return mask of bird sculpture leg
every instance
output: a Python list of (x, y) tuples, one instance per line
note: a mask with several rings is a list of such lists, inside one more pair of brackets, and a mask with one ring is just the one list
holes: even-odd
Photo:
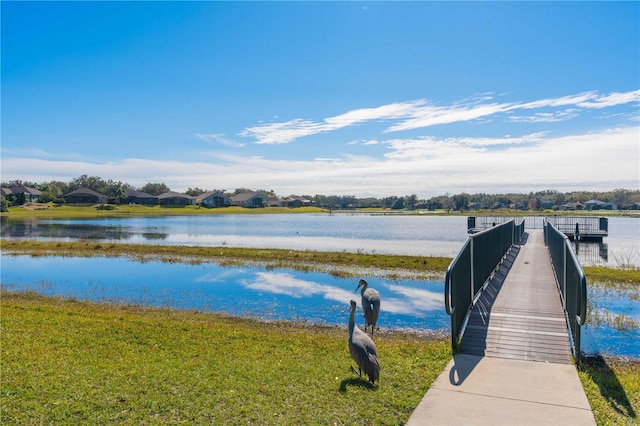
[(351, 371), (352, 371), (356, 374), (357, 374), (361, 377), (362, 377), (361, 370), (362, 369), (358, 369), (358, 371), (356, 371), (356, 370), (351, 364), (350, 368), (351, 366)]
[(379, 328), (377, 325), (375, 328), (372, 324), (371, 329), (371, 336), (373, 340), (374, 332), (374, 327), (377, 332), (378, 330), (379, 332)]

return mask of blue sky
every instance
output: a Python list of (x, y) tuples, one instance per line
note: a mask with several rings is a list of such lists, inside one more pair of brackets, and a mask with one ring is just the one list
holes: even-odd
[(640, 189), (640, 2), (51, 2), (1, 2), (1, 180), (67, 181), (84, 174), (136, 185), (161, 182), (178, 192), (190, 187), (230, 190), (240, 187), (273, 190), (278, 194), (384, 196), (417, 194), (421, 199), (443, 194), (525, 192), (549, 189), (564, 191), (585, 190)]

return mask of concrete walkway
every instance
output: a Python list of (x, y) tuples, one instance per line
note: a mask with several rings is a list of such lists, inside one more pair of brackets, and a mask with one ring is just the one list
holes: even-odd
[(407, 426), (432, 425), (559, 425), (565, 426), (576, 425), (597, 425), (577, 373), (574, 365), (515, 360), (461, 354), (455, 356), (443, 372), (432, 385), (408, 421)]
[[(430, 388), (408, 421), (407, 426), (433, 425), (596, 425), (595, 420), (574, 365), (570, 363), (570, 352), (567, 345), (566, 324), (558, 330), (532, 332), (531, 326), (540, 330), (540, 321), (551, 324), (551, 313), (562, 309), (542, 235), (538, 230), (529, 233), (527, 242), (522, 245), (511, 266), (496, 277), (496, 282), (489, 285), (486, 300), (480, 300), (476, 306), (484, 304), (476, 315), (482, 320), (465, 333), (459, 354), (455, 356)], [(550, 299), (547, 291), (541, 291), (549, 286), (554, 294)], [(565, 334), (561, 341), (549, 340), (549, 335), (554, 339)], [(505, 327), (505, 318), (511, 322)]]

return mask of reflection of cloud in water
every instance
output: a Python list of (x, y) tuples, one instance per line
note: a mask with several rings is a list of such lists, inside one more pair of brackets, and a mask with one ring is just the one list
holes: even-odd
[[(240, 280), (240, 284), (250, 289), (285, 295), (296, 298), (316, 296), (321, 296), (325, 299), (346, 303), (351, 299), (355, 299), (360, 306), (360, 295), (341, 288), (305, 280), (299, 279), (288, 273), (257, 272), (253, 280)], [(395, 296), (390, 296), (388, 292), (382, 294), (381, 311), (396, 314), (424, 317), (428, 311), (443, 309), (443, 297), (441, 293), (399, 285), (387, 284), (383, 286)]]
[(284, 273), (258, 272), (253, 281), (245, 280), (240, 280), (240, 283), (244, 286), (251, 289), (286, 295), (297, 298), (308, 297), (308, 296), (321, 295), (326, 299), (347, 303), (352, 298), (354, 298), (353, 293), (334, 286), (326, 285), (304, 280), (298, 279), (290, 274)]
[(239, 275), (243, 275), (246, 273), (241, 269), (222, 268), (215, 271), (209, 272), (203, 276), (199, 277), (195, 280), (196, 282), (215, 283), (220, 282), (224, 283), (229, 279)]
[(399, 285), (388, 284), (384, 286), (393, 292), (405, 297), (400, 298), (396, 297), (391, 297), (383, 298), (381, 310), (401, 314), (409, 314), (414, 316), (421, 317), (428, 311), (438, 310), (443, 308), (443, 297), (442, 293), (408, 287)]

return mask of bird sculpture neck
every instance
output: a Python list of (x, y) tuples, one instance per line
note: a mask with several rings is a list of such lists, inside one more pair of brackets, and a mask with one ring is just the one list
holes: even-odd
[(353, 309), (350, 310), (349, 329), (349, 333), (352, 335), (355, 327), (355, 310)]

